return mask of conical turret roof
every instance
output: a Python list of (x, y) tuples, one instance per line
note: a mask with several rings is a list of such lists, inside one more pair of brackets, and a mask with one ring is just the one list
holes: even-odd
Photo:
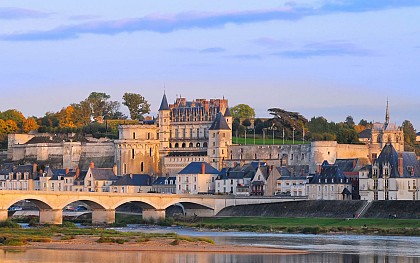
[(219, 112), (216, 117), (214, 121), (209, 129), (210, 130), (230, 130), (230, 129), (224, 117), (223, 117), (221, 112)]
[(164, 110), (170, 110), (169, 106), (167, 101), (166, 94), (164, 93), (161, 103), (159, 110), (159, 111)]
[(227, 107), (224, 114), (224, 117), (232, 117), (229, 107)]

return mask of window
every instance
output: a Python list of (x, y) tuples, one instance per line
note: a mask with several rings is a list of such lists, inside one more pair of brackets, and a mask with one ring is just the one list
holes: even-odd
[(149, 151), (149, 155), (151, 158), (152, 154), (152, 148), (150, 148)]
[(136, 139), (136, 134), (137, 133), (133, 132), (133, 139)]
[(126, 174), (127, 172), (127, 165), (125, 162), (123, 165), (123, 173)]
[(150, 134), (151, 136), (150, 131), (147, 135), (147, 140), (150, 140), (151, 138)]
[(294, 158), (294, 154), (291, 154), (291, 160), (295, 159)]
[(131, 159), (135, 159), (135, 149), (132, 149), (131, 152)]
[(141, 172), (145, 171), (144, 170), (144, 162), (141, 162)]

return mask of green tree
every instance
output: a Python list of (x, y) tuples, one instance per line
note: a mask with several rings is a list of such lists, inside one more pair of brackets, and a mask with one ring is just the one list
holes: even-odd
[(255, 110), (248, 105), (246, 104), (239, 104), (235, 106), (230, 108), (230, 112), (231, 112), (233, 118), (255, 118), (256, 114), (255, 115)]
[(349, 115), (348, 117), (347, 115), (345, 122), (344, 122), (349, 128), (353, 128), (355, 125), (355, 123), (353, 117)]
[(412, 146), (413, 146), (416, 141), (416, 130), (415, 130), (413, 125), (412, 124), (409, 120), (405, 120), (402, 125), (403, 130), (404, 134), (404, 141), (408, 144)]
[(90, 106), (91, 112), (93, 117), (95, 121), (99, 121), (103, 120), (105, 113), (106, 108), (107, 110), (107, 101), (111, 98), (108, 94), (100, 92), (93, 92), (88, 96), (87, 100)]
[(123, 98), (123, 102), (122, 104), (128, 107), (130, 113), (130, 117), (132, 120), (136, 120), (143, 119), (143, 115), (146, 114), (150, 113), (150, 105), (145, 99), (142, 95), (135, 93), (124, 93)]

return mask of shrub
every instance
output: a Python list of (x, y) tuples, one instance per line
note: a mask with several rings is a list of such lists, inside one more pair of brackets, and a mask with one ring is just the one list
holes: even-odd
[(4, 221), (0, 221), (0, 228), (21, 228), (21, 226), (17, 223), (10, 220), (6, 220)]

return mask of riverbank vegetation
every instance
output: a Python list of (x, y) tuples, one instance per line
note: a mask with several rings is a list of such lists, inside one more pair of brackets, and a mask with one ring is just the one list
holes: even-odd
[(131, 232), (123, 232), (112, 229), (93, 227), (85, 227), (81, 228), (70, 222), (66, 222), (59, 226), (55, 225), (40, 225), (30, 228), (23, 228), (17, 223), (9, 220), (0, 222), (0, 246), (22, 246), (32, 242), (41, 242), (45, 243), (71, 240), (81, 236), (97, 237), (97, 243), (110, 243), (123, 244), (127, 242), (136, 243), (142, 243), (150, 241), (163, 240), (169, 240), (173, 246), (183, 241), (193, 243), (202, 242), (210, 244), (214, 244), (213, 240), (206, 238), (181, 236), (175, 233), (153, 233)]
[(178, 225), (193, 227), (203, 228), (221, 231), (236, 231), (265, 232), (305, 233), (306, 234), (332, 234), (336, 233), (355, 234), (386, 235), (420, 236), (420, 220), (408, 219), (342, 219), (320, 218), (278, 218), (256, 217), (224, 217), (222, 218), (203, 218), (198, 221), (193, 223), (187, 222), (177, 222)]

